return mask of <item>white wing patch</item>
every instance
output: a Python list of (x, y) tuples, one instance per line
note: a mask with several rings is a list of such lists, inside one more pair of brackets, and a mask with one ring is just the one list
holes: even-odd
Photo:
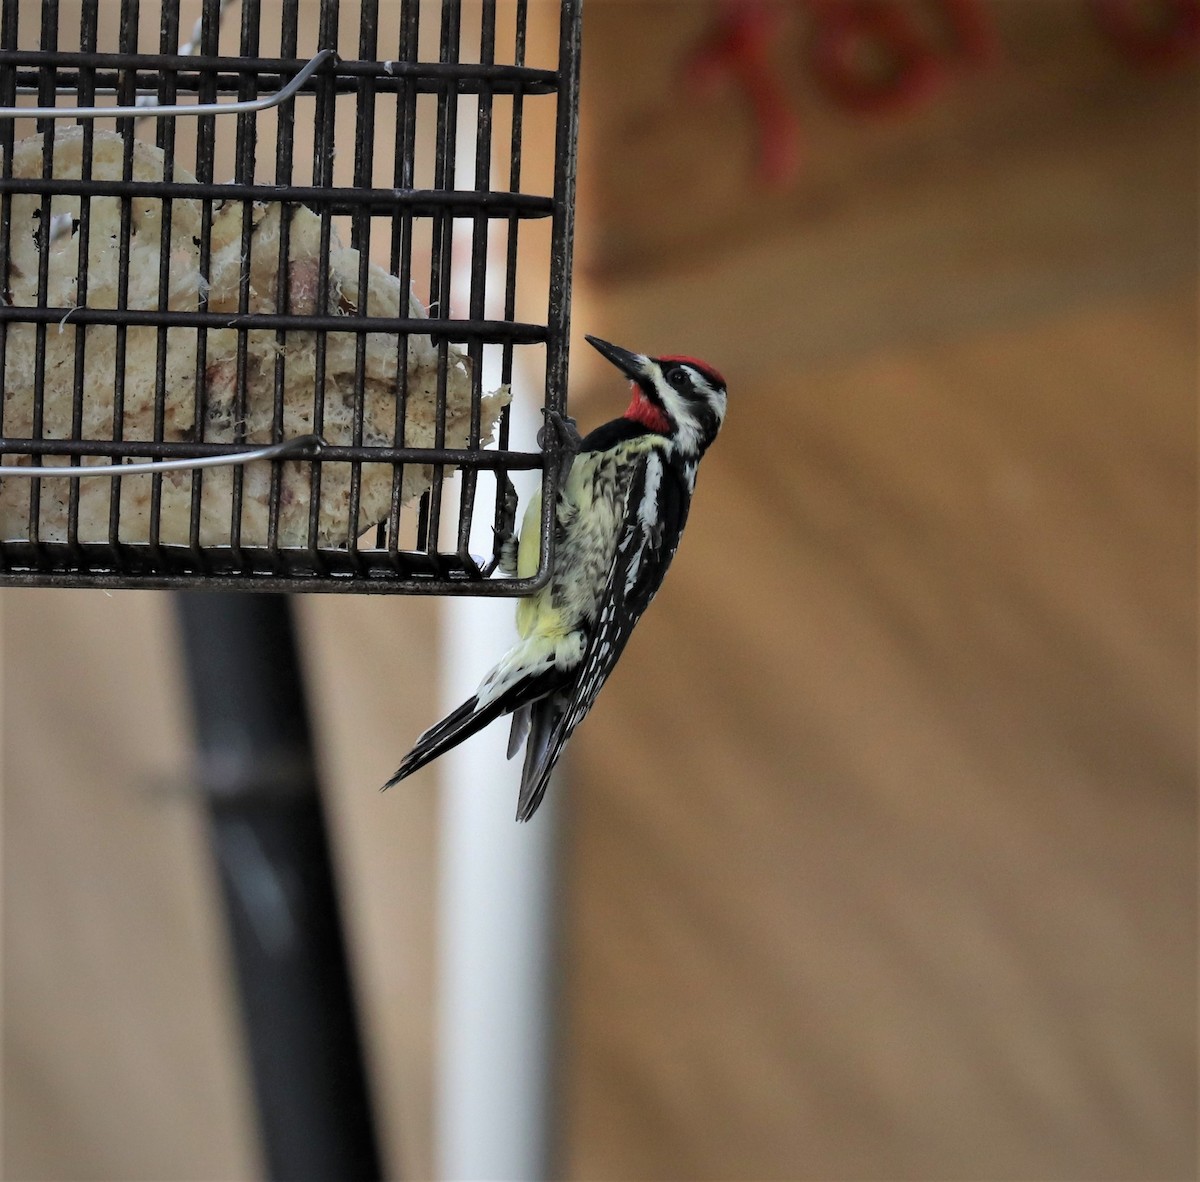
[(655, 451), (647, 452), (645, 463), (643, 493), (638, 509), (638, 520), (644, 530), (649, 531), (657, 523), (659, 493), (663, 472), (663, 461), (661, 455)]
[[(629, 531), (620, 543), (620, 549), (625, 552), (637, 539), (639, 544), (633, 555), (626, 573), (625, 594), (630, 595), (638, 580), (646, 550), (645, 539), (651, 538), (660, 525), (659, 518), (660, 514), (659, 497), (664, 468), (662, 457), (656, 452), (649, 452), (646, 457), (642, 496), (636, 512), (636, 518), (640, 531)], [(607, 608), (611, 614), (611, 603)]]

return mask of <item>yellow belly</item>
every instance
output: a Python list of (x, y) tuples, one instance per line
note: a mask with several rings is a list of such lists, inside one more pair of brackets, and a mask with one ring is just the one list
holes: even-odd
[[(548, 584), (533, 596), (518, 601), (516, 626), (523, 639), (536, 634), (555, 642), (564, 637), (578, 637), (583, 627), (590, 626), (596, 607), (596, 587), (605, 580), (613, 562), (618, 531), (624, 512), (626, 488), (621, 486), (621, 469), (610, 452), (583, 452), (576, 457), (558, 501), (554, 572)], [(536, 573), (540, 559), (540, 523), (542, 500), (540, 491), (532, 497), (524, 515), (518, 550), (518, 575), (529, 578)], [(654, 437), (647, 437), (642, 446), (650, 448)]]

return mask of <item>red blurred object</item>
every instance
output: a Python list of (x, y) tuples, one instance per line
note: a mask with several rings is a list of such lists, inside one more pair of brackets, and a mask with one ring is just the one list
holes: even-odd
[(941, 5), (955, 46), (963, 59), (973, 65), (985, 66), (993, 63), (1000, 58), (1000, 42), (994, 19), (987, 11), (981, 0), (941, 0)]
[(726, 78), (732, 78), (748, 98), (758, 133), (758, 173), (765, 183), (777, 187), (792, 179), (799, 170), (801, 133), (799, 119), (770, 59), (770, 50), (787, 13), (779, 0), (722, 0), (712, 31), (692, 54), (685, 69), (694, 86), (707, 91), (715, 90)]
[(1101, 30), (1120, 53), (1133, 63), (1147, 69), (1169, 68), (1200, 56), (1200, 0), (1093, 0), (1092, 6), (1096, 21)]
[(806, 0), (813, 22), (812, 57), (817, 78), (833, 99), (849, 109), (866, 113), (885, 113), (912, 109), (931, 99), (952, 77), (956, 63), (984, 64), (998, 56), (998, 44), (992, 20), (978, 0), (942, 0), (935, 6), (949, 34), (948, 44), (940, 47), (918, 20), (915, 6), (891, 0)]
[[(833, 101), (854, 112), (872, 115), (913, 111), (930, 101), (965, 69), (989, 65), (1001, 55), (995, 21), (983, 0), (719, 0), (711, 30), (686, 61), (686, 76), (695, 88), (710, 92), (731, 79), (748, 100), (757, 134), (757, 174), (764, 183), (778, 188), (794, 178), (801, 164), (801, 122), (771, 54), (791, 6), (806, 12), (811, 28), (811, 60), (818, 82)], [(1092, 11), (1099, 29), (1124, 57), (1144, 69), (1162, 69), (1200, 58), (1200, 0), (1091, 0)]]
[(812, 59), (817, 79), (832, 98), (842, 106), (858, 112), (880, 113), (912, 108), (930, 97), (944, 82), (944, 71), (939, 60), (921, 38), (909, 15), (899, 7), (876, 0), (808, 0), (813, 19)]
[[(1000, 53), (994, 23), (981, 0), (790, 0), (790, 4), (807, 11), (813, 27), (813, 62), (820, 83), (836, 102), (856, 112), (879, 113), (917, 108), (952, 80), (957, 66), (987, 64)], [(749, 101), (757, 135), (757, 173), (764, 183), (778, 188), (794, 178), (800, 167), (802, 135), (800, 121), (770, 53), (789, 12), (786, 0), (720, 0), (712, 28), (685, 63), (686, 79), (696, 88), (710, 93), (731, 79)]]

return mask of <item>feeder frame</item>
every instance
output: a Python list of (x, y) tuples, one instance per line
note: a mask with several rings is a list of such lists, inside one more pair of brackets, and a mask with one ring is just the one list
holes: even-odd
[[(33, 391), (32, 431), (12, 434), (0, 417), (0, 488), (55, 456), (55, 475), (32, 479), (23, 536), (0, 538), (0, 585), (496, 595), (527, 594), (546, 583), (553, 556), (553, 512), (561, 446), (553, 431), (531, 452), (510, 447), (508, 408), (500, 416), (495, 450), (480, 444), (485, 360), (507, 385), (520, 357), (544, 354), (543, 409), (565, 413), (579, 77), (580, 0), (561, 0), (557, 62), (545, 68), (527, 62), (528, 0), (508, 0), (512, 42), (498, 42), (498, 0), (478, 0), (479, 28), (467, 37), (461, 0), (441, 0), (437, 61), (422, 60), (422, 24), (431, 4), (401, 0), (394, 60), (380, 46), (380, 0), (281, 0), (279, 31), (263, 21), (263, 0), (122, 0), (116, 22), (113, 0), (82, 0), (78, 47), (60, 48), (59, 0), (0, 0), (0, 276), (9, 274), (15, 197), (40, 199), (38, 299), (29, 304), (0, 299), (0, 370), (14, 330), (33, 331), (42, 350)], [(405, 290), (426, 275), (413, 246), (423, 232), (428, 242), (428, 318), (367, 316), (365, 296), (351, 313), (329, 309), (327, 274), (314, 312), (249, 311), (244, 293), (236, 313), (210, 311), (202, 293), (194, 309), (129, 307), (127, 277), (114, 308), (87, 304), (90, 204), (101, 197), (121, 203), (121, 269), (128, 271), (132, 203), (161, 201), (163, 292), (167, 275), (172, 202), (200, 203), (200, 272), (211, 265), (213, 212), (233, 201), (242, 209), (244, 260), (248, 257), (254, 203), (307, 208), (319, 218), (323, 258), (334, 243), (334, 218), (348, 224), (364, 293), (373, 231), (390, 246), (384, 268)], [(238, 334), (237, 406), (246, 408), (246, 334), (272, 330), (283, 347), (291, 334), (315, 334), (317, 362), (312, 433), (288, 437), (282, 429), (283, 365), (276, 365), (272, 438), (215, 440), (203, 437), (208, 393), (203, 358), (208, 334), (229, 328)], [(541, 563), (529, 578), (491, 577), (499, 560), (499, 537), (482, 559), (469, 551), (479, 472), (493, 472), (500, 489), (510, 471), (533, 470), (542, 478)], [(242, 543), (243, 467), (233, 469), (227, 542), (202, 545), (199, 524), (204, 465), (246, 462), (271, 465), (266, 544)], [(366, 334), (390, 334), (398, 343), (396, 431), (388, 446), (362, 441)], [(355, 428), (350, 441), (322, 439), (324, 347), (333, 333), (354, 333), (357, 348)], [(95, 325), (115, 330), (117, 363), (110, 438), (84, 438), (80, 430), (88, 335)], [(435, 447), (405, 444), (408, 340), (419, 333), (438, 349)], [(50, 438), (44, 430), (45, 337), (68, 327), (75, 333), (74, 425), (68, 436)], [(157, 332), (153, 429), (127, 433), (122, 417), (125, 343), (137, 328)], [(168, 439), (162, 423), (171, 397), (164, 360), (172, 331), (196, 333), (195, 438)], [(46, 258), (65, 224), (54, 199), (78, 200), (78, 307), (51, 306)], [(523, 126), (532, 103), (555, 104), (553, 191), (527, 192), (522, 179)], [(550, 221), (544, 316), (518, 320), (518, 262), (523, 230)], [(163, 542), (157, 525), (165, 467), (193, 464), (189, 539)], [(307, 473), (311, 500), (307, 544), (278, 543), (283, 465), (301, 463)], [(348, 465), (351, 493), (344, 540), (332, 545), (317, 538), (321, 474), (330, 465)], [(447, 381), (453, 346), (468, 358), (472, 406), (466, 447), (445, 447)], [(364, 533), (358, 511), (364, 464), (390, 467), (392, 492), (388, 517)], [(127, 146), (123, 180), (87, 175), (97, 125), (108, 120)], [(129, 541), (122, 527), (121, 483), (135, 478), (152, 482), (149, 536)], [(52, 175), (54, 129), (68, 121), (82, 125), (84, 175), (68, 180)], [(80, 483), (111, 481), (107, 536), (79, 537)], [(40, 509), (46, 482), (69, 483), (66, 538), (43, 539)], [(13, 176), (13, 152), (25, 124), (44, 139), (42, 177)], [(132, 142), (141, 137), (166, 155), (162, 181), (132, 180)], [(297, 184), (296, 127), (312, 109), (312, 184)], [(430, 485), (416, 504), (401, 503), (402, 474), (411, 464), (431, 467)], [(174, 177), (182, 125), (195, 126), (194, 181)], [(475, 137), (475, 175), (459, 177), (457, 143), (464, 129)], [(84, 460), (105, 465), (149, 465), (145, 474), (80, 475)], [(416, 153), (422, 136), (433, 141), (431, 176), (420, 186)], [(274, 134), (273, 179), (257, 155), (267, 119)], [(287, 229), (280, 234), (279, 291), (288, 280)], [(461, 471), (456, 508), (445, 482), (450, 465)], [(147, 20), (158, 17), (157, 52), (147, 52)], [(385, 143), (394, 157), (390, 179), (378, 176)], [(469, 276), (451, 257), (469, 239)], [(221, 153), (233, 160), (231, 182), (216, 176)], [(346, 14), (358, 15), (356, 43), (347, 45)], [(191, 41), (181, 9), (199, 14)], [(500, 235), (504, 238), (502, 285), (495, 276)], [(353, 139), (338, 115), (353, 108)], [(350, 184), (337, 174), (353, 154)], [(496, 159), (503, 138), (508, 161)]]

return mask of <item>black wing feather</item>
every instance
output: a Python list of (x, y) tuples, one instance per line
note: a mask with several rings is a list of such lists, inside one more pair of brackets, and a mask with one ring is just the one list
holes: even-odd
[[(536, 704), (535, 734), (530, 737), (516, 819), (528, 820), (536, 810), (546, 791), (554, 765), (571, 733), (587, 713), (622, 652), (634, 628), (658, 590), (678, 546), (690, 505), (690, 490), (683, 468), (656, 451), (644, 455), (633, 471), (622, 524), (599, 615), (593, 627), (569, 699), (557, 694)], [(640, 508), (646, 492), (647, 465), (652, 454), (663, 462), (656, 507), (644, 523)], [(539, 752), (533, 738), (541, 739), (551, 709), (555, 716)]]

